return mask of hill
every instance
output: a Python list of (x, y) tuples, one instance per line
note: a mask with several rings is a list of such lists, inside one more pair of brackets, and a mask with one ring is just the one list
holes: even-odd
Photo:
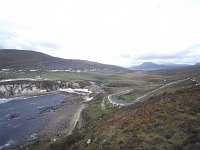
[(0, 52), (0, 69), (20, 70), (94, 70), (113, 70), (117, 71), (126, 70), (126, 69), (116, 66), (103, 64), (89, 61), (81, 60), (69, 59), (65, 59), (54, 57), (51, 56), (43, 53), (34, 51), (22, 50), (1, 49)]
[(199, 62), (194, 65), (200, 65), (200, 62)]
[(182, 64), (158, 64), (150, 62), (145, 62), (140, 65), (131, 67), (130, 69), (135, 70), (151, 70), (166, 69), (170, 69), (184, 67), (185, 67), (190, 65)]

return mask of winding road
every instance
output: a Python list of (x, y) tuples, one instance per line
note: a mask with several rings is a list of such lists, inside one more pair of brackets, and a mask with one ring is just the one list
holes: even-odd
[(154, 95), (160, 91), (164, 89), (174, 85), (177, 84), (178, 84), (187, 80), (190, 80), (190, 78), (186, 78), (188, 79), (185, 79), (174, 81), (158, 88), (141, 96), (134, 100), (130, 100), (122, 101), (117, 99), (116, 97), (122, 94), (124, 94), (130, 91), (131, 90), (128, 90), (117, 93), (112, 94), (108, 96), (108, 99), (111, 104), (121, 106), (127, 106), (135, 104), (137, 102), (146, 98), (148, 98)]

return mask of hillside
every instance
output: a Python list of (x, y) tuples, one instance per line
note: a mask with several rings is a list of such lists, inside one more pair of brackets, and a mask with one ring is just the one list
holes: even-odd
[(150, 62), (145, 62), (140, 65), (131, 67), (130, 69), (135, 70), (153, 70), (166, 69), (170, 69), (184, 67), (188, 66), (190, 65), (182, 64), (158, 64)]
[(37, 52), (36, 51), (20, 50), (1, 49), (0, 52), (0, 69), (22, 70), (66, 70), (70, 69), (75, 70), (93, 70), (91, 69), (100, 70), (113, 70), (117, 71), (126, 70), (126, 69), (119, 67), (111, 65), (101, 64), (99, 63), (82, 60), (66, 59), (59, 58), (50, 56), (43, 53)]
[[(200, 134), (198, 125), (200, 120), (199, 119), (199, 91), (199, 87), (192, 86), (180, 90), (176, 89), (173, 91), (161, 94), (161, 96), (152, 97), (150, 101), (139, 103), (135, 105), (116, 110), (115, 110), (107, 116), (98, 121), (84, 127), (81, 131), (77, 132), (70, 136), (62, 142), (58, 144), (51, 145), (50, 149), (199, 149), (199, 134)], [(91, 143), (87, 145), (86, 141), (91, 138)], [(107, 106), (108, 109), (111, 106)]]

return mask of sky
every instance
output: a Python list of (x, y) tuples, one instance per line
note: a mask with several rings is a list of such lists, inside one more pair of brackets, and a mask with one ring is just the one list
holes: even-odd
[(200, 61), (200, 0), (0, 0), (0, 48), (9, 49), (18, 49), (33, 50), (45, 53), (54, 56), (69, 59), (80, 59), (121, 66), (126, 67), (137, 65), (143, 62), (168, 63), (186, 63), (193, 64)]

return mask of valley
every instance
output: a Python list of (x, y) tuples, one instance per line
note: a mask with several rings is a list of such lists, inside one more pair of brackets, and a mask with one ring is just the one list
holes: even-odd
[[(200, 67), (197, 65), (174, 69), (150, 70), (111, 70), (107, 69), (103, 70), (83, 71), (73, 72), (60, 70), (58, 71), (40, 70), (32, 71), (30, 67), (28, 70), (2, 70), (0, 73), (0, 88), (1, 94), (0, 103), (2, 114), (0, 122), (1, 128), (1, 134), (4, 140), (0, 145), (0, 149), (42, 150), (87, 149), (197, 149), (200, 147), (199, 142), (200, 129), (199, 131), (200, 105)], [(38, 100), (41, 104), (36, 107), (31, 104)], [(32, 130), (25, 124), (32, 122)], [(13, 129), (13, 135), (7, 131)], [(28, 112), (34, 116), (31, 118)], [(24, 126), (24, 130), (19, 129)], [(15, 132), (18, 128), (20, 132)], [(12, 110), (10, 107), (13, 103)], [(14, 136), (18, 139), (18, 143)]]

